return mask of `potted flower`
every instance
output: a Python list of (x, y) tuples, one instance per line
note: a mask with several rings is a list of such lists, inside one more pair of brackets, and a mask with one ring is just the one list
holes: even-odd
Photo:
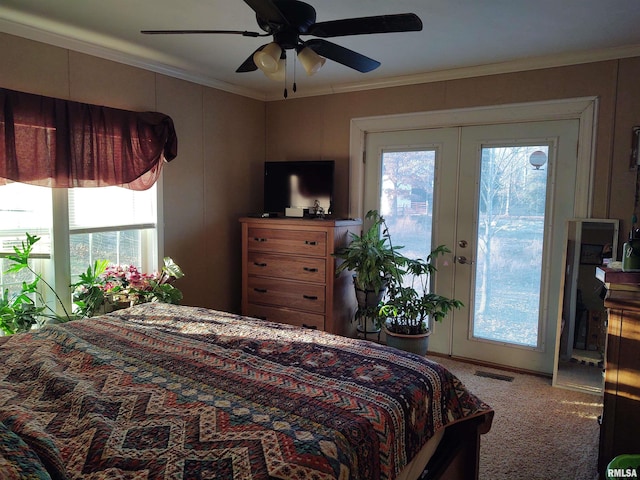
[[(375, 209), (367, 213), (366, 218), (372, 221), (371, 226), (360, 235), (352, 234), (350, 243), (332, 255), (343, 260), (336, 269), (336, 276), (345, 270), (353, 271), (353, 282), (358, 303), (358, 310), (356, 314), (356, 319), (377, 317), (378, 306), (386, 290), (389, 279), (394, 276), (399, 263), (394, 250), (389, 243), (387, 237), (380, 235), (380, 229), (383, 223), (383, 219)], [(369, 331), (367, 326), (364, 331)]]
[[(426, 260), (420, 259), (411, 259), (396, 254), (398, 265), (388, 283), (387, 294), (379, 309), (379, 321), (384, 323), (387, 345), (422, 355), (426, 354), (428, 346), (428, 339), (430, 334), (429, 319), (440, 322), (450, 310), (464, 306), (461, 301), (445, 297), (430, 291), (431, 278), (437, 270), (435, 264), (437, 257), (451, 252), (446, 246), (440, 245), (429, 254)], [(393, 249), (389, 233), (385, 223), (384, 234)]]
[(162, 270), (151, 274), (140, 272), (134, 265), (110, 265), (108, 261), (98, 260), (84, 272), (80, 276), (80, 281), (72, 285), (74, 289), (73, 298), (77, 316), (89, 317), (97, 313), (107, 312), (137, 304), (150, 302), (177, 303), (182, 299), (182, 292), (172, 285), (173, 281), (184, 276), (179, 266), (169, 257), (165, 257)]

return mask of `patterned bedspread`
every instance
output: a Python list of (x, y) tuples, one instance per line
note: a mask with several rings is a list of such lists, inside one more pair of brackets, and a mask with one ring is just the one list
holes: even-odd
[(113, 479), (393, 479), (436, 430), (461, 419), (486, 413), (490, 408), (467, 391), (461, 383), (444, 368), (424, 358), (376, 344), (200, 308), (158, 304), (145, 304), (96, 318), (47, 327), (35, 332), (0, 338), (0, 469), (7, 479), (33, 469), (30, 478)]

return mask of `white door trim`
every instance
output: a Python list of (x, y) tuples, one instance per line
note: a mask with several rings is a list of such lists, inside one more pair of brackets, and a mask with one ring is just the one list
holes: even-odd
[(353, 118), (350, 123), (349, 216), (354, 218), (363, 216), (365, 134), (375, 132), (493, 124), (568, 119), (579, 119), (580, 123), (577, 163), (576, 190), (574, 217), (591, 217), (594, 176), (595, 135), (597, 123), (598, 97), (582, 97), (549, 101), (434, 111), (371, 117)]

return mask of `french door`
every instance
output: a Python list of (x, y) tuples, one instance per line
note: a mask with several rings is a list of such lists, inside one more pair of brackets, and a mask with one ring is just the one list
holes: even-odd
[(573, 217), (579, 120), (553, 121), (444, 128), (367, 134), (364, 198), (365, 211), (378, 208), (387, 220), (394, 243), (403, 246), (405, 255), (425, 258), (434, 246), (445, 244), (453, 253), (438, 261), (438, 272), (432, 287), (438, 293), (461, 300), (465, 306), (431, 328), (430, 351), (536, 371), (552, 372), (561, 271), (553, 266), (561, 263), (564, 235), (564, 219)]

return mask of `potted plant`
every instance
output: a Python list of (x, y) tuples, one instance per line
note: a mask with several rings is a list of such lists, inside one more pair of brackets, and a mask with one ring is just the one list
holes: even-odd
[[(380, 235), (380, 229), (383, 223), (383, 219), (375, 209), (367, 213), (366, 219), (373, 221), (371, 226), (359, 235), (351, 233), (352, 241), (345, 247), (340, 249), (332, 255), (344, 261), (336, 269), (336, 276), (345, 270), (353, 271), (353, 282), (358, 303), (358, 309), (355, 318), (359, 320), (376, 317), (379, 304), (385, 292), (389, 279), (394, 276), (399, 263), (394, 250), (389, 243), (388, 238)], [(367, 326), (364, 331), (369, 331)]]
[[(7, 257), (11, 262), (10, 266), (4, 273), (16, 273), (27, 270), (34, 280), (27, 282), (23, 281), (20, 290), (14, 295), (9, 295), (9, 289), (4, 289), (0, 296), (0, 330), (6, 335), (28, 331), (35, 326), (40, 327), (48, 322), (64, 322), (76, 318), (67, 312), (63, 302), (50, 284), (39, 274), (33, 270), (29, 262), (35, 244), (39, 241), (40, 237), (26, 233), (26, 240), (22, 241), (20, 246), (13, 246), (14, 254)], [(57, 313), (54, 306), (48, 304), (43, 295), (40, 282), (53, 293), (56, 301), (63, 312), (62, 316)]]
[(182, 298), (182, 292), (172, 285), (173, 281), (185, 276), (179, 266), (169, 257), (165, 257), (161, 271), (152, 274), (142, 273), (134, 265), (113, 265), (103, 260), (98, 260), (80, 275), (80, 281), (72, 285), (74, 289), (73, 296), (76, 313), (84, 317), (89, 317), (97, 313), (107, 313), (113, 310), (147, 302), (158, 302), (178, 304)]
[[(34, 246), (41, 238), (26, 232), (26, 240), (21, 242), (21, 246), (14, 246), (14, 254), (7, 257), (12, 263), (4, 273), (15, 273), (27, 270), (33, 280), (29, 282), (23, 281), (19, 292), (10, 295), (8, 288), (0, 292), (0, 331), (6, 336), (40, 327), (46, 323), (60, 323), (92, 316), (97, 313), (105, 313), (120, 305), (125, 306), (148, 302), (179, 303), (182, 298), (182, 292), (172, 285), (173, 281), (184, 276), (179, 266), (169, 257), (165, 257), (162, 270), (153, 274), (140, 273), (135, 266), (109, 265), (108, 261), (98, 260), (81, 275), (78, 283), (71, 285), (74, 289), (73, 295), (74, 311), (68, 312), (63, 301), (52, 286), (43, 277), (31, 268), (30, 261)], [(43, 293), (47, 288), (55, 299), (55, 307), (48, 304)], [(59, 315), (56, 306), (63, 312)]]
[[(430, 291), (431, 278), (437, 270), (435, 263), (437, 257), (451, 252), (446, 246), (440, 245), (429, 254), (426, 259), (412, 259), (396, 254), (397, 267), (389, 280), (386, 296), (379, 309), (379, 322), (384, 324), (385, 332), (388, 345), (422, 355), (426, 355), (430, 333), (429, 320), (441, 321), (451, 309), (463, 307), (462, 301), (445, 297)], [(383, 218), (384, 234), (393, 250), (389, 232)]]

